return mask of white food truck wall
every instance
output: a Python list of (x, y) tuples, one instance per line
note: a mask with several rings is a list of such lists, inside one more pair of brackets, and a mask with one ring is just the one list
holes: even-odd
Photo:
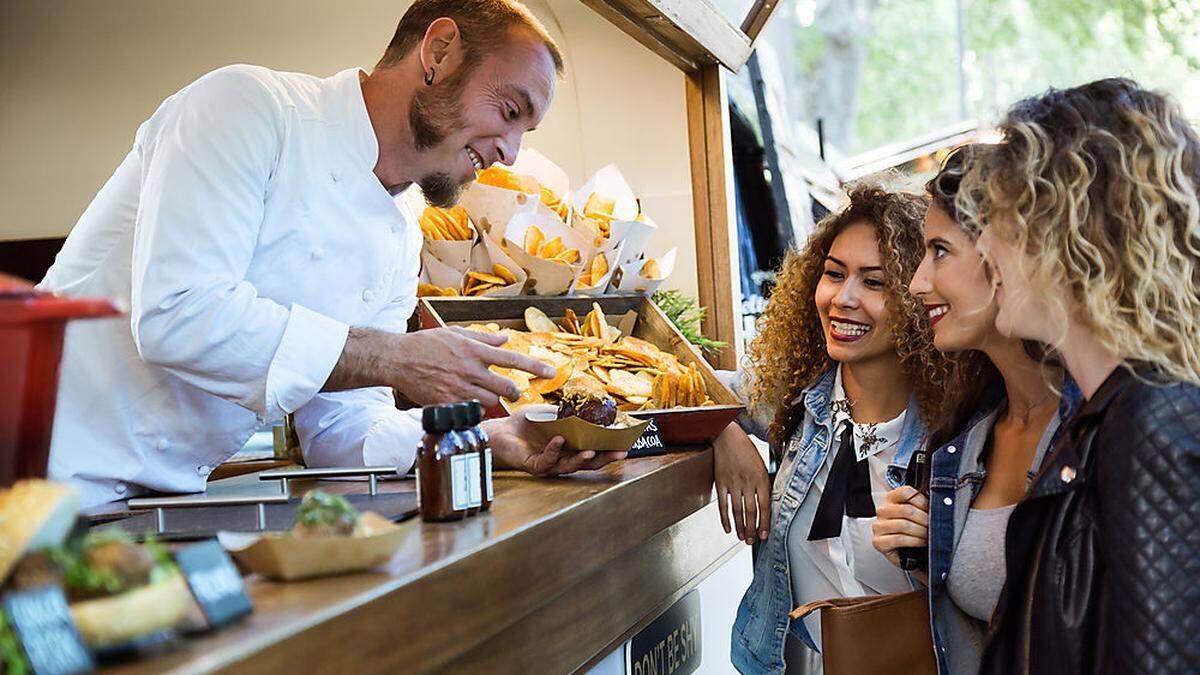
[[(0, 240), (64, 236), (130, 147), (136, 129), (167, 96), (209, 70), (231, 63), (252, 63), (279, 69), (327, 75), (351, 66), (371, 67), (385, 48), (407, 3), (378, 0), (203, 0), (99, 0), (92, 2), (45, 2), (41, 0), (5, 0), (0, 3), (0, 195)], [(696, 294), (695, 253), (683, 75), (576, 0), (529, 0), (528, 4), (558, 40), (566, 52), (567, 72), (546, 120), (525, 142), (559, 163), (577, 183), (611, 161), (621, 168), (662, 230), (648, 248), (658, 252), (677, 245), (681, 254), (670, 285)]]

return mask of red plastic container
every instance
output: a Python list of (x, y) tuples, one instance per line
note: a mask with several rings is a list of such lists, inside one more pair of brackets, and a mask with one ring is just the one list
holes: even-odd
[(120, 313), (109, 300), (67, 298), (38, 291), (28, 282), (0, 273), (0, 489), (22, 478), (46, 476), (65, 325), (71, 319), (109, 316)]

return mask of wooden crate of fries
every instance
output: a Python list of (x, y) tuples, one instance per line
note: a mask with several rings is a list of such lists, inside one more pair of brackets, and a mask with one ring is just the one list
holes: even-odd
[(672, 445), (708, 444), (744, 409), (738, 400), (717, 378), (711, 367), (649, 299), (639, 295), (603, 295), (594, 297), (545, 297), (523, 296), (500, 298), (425, 297), (419, 303), (421, 327), (462, 326), (490, 332), (505, 332), (510, 338), (506, 346), (554, 364), (558, 375), (550, 379), (532, 378), (522, 372), (503, 369), (497, 371), (513, 380), (523, 392), (519, 400), (505, 403), (509, 411), (532, 403), (557, 403), (562, 386), (575, 376), (595, 379), (617, 402), (619, 408), (638, 418), (653, 418), (665, 443)]

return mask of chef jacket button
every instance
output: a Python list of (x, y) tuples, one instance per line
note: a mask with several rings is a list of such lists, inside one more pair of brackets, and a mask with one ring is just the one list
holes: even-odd
[(370, 302), (374, 300), (375, 294), (371, 289), (365, 289), (362, 294), (362, 298), (364, 302)]
[(157, 450), (162, 451), (166, 450), (170, 447), (170, 443), (167, 438), (162, 438), (157, 441), (156, 446)]
[(954, 503), (953, 502), (952, 498), (948, 497), (944, 498), (943, 502), (946, 506), (950, 506)]
[(310, 250), (310, 255), (312, 259), (317, 260), (321, 259), (324, 255), (323, 249), (319, 247), (316, 247)]
[(206, 465), (201, 465), (196, 468), (198, 475), (205, 476), (210, 473), (210, 467)]
[(335, 183), (339, 181), (339, 174), (335, 171), (330, 171), (330, 176), (333, 182), (335, 182)]
[(128, 490), (126, 484), (122, 483), (117, 483), (114, 487), (115, 492), (120, 495), (124, 495)]
[(954, 454), (957, 450), (958, 449), (954, 446), (952, 445), (947, 448), (947, 452), (950, 454)]
[(940, 575), (940, 579), (943, 581), (947, 580), (948, 573), (943, 571)]

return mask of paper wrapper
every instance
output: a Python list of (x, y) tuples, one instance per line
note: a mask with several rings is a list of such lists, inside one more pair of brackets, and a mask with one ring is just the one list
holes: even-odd
[(370, 536), (358, 537), (297, 538), (276, 533), (263, 534), (232, 532), (218, 532), (218, 541), (245, 568), (272, 579), (290, 581), (370, 569), (387, 563), (414, 529), (412, 525), (397, 525), (372, 512), (364, 512), (359, 516), (375, 533)]
[(477, 271), (492, 274), (493, 264), (500, 264), (509, 270), (517, 277), (517, 281), (506, 286), (494, 288), (483, 293), (480, 297), (509, 297), (519, 295), (523, 292), (528, 276), (521, 266), (507, 254), (501, 244), (486, 235), (475, 248), (472, 254), (471, 271)]
[(619, 239), (625, 243), (618, 264), (623, 265), (634, 261), (641, 257), (650, 239), (657, 229), (657, 225), (649, 217), (642, 214), (641, 218), (646, 222), (637, 220), (625, 221), (617, 221), (612, 224), (611, 239)]
[[(460, 241), (449, 241), (433, 240), (423, 236), (423, 250), (428, 251), (439, 260), (453, 268), (464, 272), (470, 264), (471, 252), (478, 238), (479, 229), (468, 212), (468, 225), (472, 230), (472, 239)], [(414, 187), (405, 191), (402, 196), (403, 201), (417, 218), (414, 222), (419, 222), (419, 217), (428, 205), (418, 188)]]
[(462, 269), (457, 269), (441, 261), (428, 250), (423, 250), (421, 254), (422, 264), (421, 278), (423, 282), (444, 288), (452, 288), (461, 293), (463, 287), (464, 271), (469, 265), (464, 264)]
[(613, 286), (613, 290), (619, 292), (628, 292), (649, 295), (653, 294), (673, 272), (676, 262), (677, 249), (673, 248), (664, 255), (656, 258), (660, 269), (660, 279), (651, 279), (641, 276), (640, 270), (649, 259), (639, 259), (620, 266), (621, 273)]
[(521, 411), (536, 430), (548, 439), (557, 435), (564, 438), (566, 448), (573, 451), (590, 450), (600, 452), (627, 452), (641, 436), (650, 421), (644, 420), (626, 428), (609, 428), (589, 423), (577, 417), (570, 417), (563, 419), (556, 419), (557, 412), (554, 406), (546, 405), (528, 406)]
[(586, 258), (587, 262), (583, 269), (589, 269), (593, 258), (598, 254), (603, 253), (609, 262), (609, 270), (600, 280), (593, 280), (595, 285), (585, 288), (579, 287), (579, 280), (578, 276), (570, 291), (572, 295), (594, 296), (603, 294), (609, 286), (618, 269), (615, 261), (620, 258), (624, 242), (611, 238), (604, 247), (592, 253)]
[(560, 295), (566, 293), (573, 285), (580, 271), (581, 266), (545, 260), (529, 254), (524, 250), (523, 243), (526, 230), (533, 226), (540, 227), (547, 240), (561, 236), (565, 248), (578, 248), (583, 256), (587, 243), (581, 240), (577, 233), (553, 216), (546, 216), (535, 212), (519, 214), (510, 221), (506, 231), (504, 251), (526, 272), (530, 281), (526, 288), (534, 295)]
[(485, 235), (489, 235), (501, 242), (506, 235), (506, 228), (511, 219), (519, 214), (535, 212), (540, 202), (539, 196), (477, 183), (471, 183), (461, 196), (459, 203), (467, 212), (471, 219)]
[[(565, 171), (559, 166), (536, 150), (529, 148), (520, 151), (512, 169), (516, 173), (531, 176), (561, 199), (569, 209), (566, 222), (570, 222), (570, 181)], [(535, 211), (557, 218), (556, 213), (540, 201), (539, 194), (539, 204)]]
[(596, 192), (605, 198), (615, 200), (613, 215), (615, 221), (634, 221), (639, 212), (636, 196), (624, 177), (615, 165), (611, 164), (600, 169), (574, 193), (572, 203), (575, 211), (582, 213), (590, 195)]

